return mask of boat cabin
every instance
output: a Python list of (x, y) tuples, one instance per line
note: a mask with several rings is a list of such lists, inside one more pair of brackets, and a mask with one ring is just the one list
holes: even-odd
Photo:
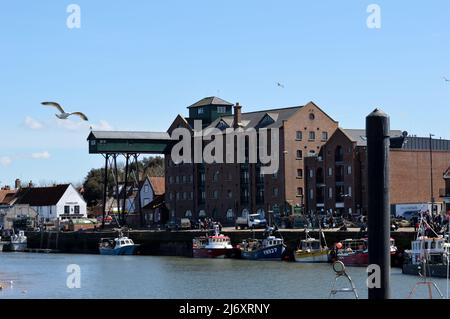
[(283, 240), (279, 238), (277, 238), (273, 236), (270, 236), (263, 240), (263, 246), (265, 247), (281, 245), (283, 244)]
[(408, 251), (410, 255), (411, 261), (413, 264), (417, 264), (422, 263), (425, 258), (429, 264), (438, 264), (446, 262), (446, 258), (444, 255), (450, 253), (450, 244), (446, 243), (445, 239), (441, 237), (435, 238), (421, 237), (416, 240), (412, 242), (412, 247), (411, 251)]
[(300, 249), (303, 251), (319, 251), (322, 249), (320, 240), (311, 238), (307, 238), (309, 239), (302, 240), (300, 245)]
[(102, 238), (100, 241), (100, 247), (103, 248), (113, 248), (131, 245), (135, 245), (134, 244), (133, 240), (127, 237), (122, 237), (118, 238), (114, 238), (116, 239), (108, 238)]
[(344, 249), (346, 251), (363, 251), (367, 249), (367, 240), (363, 239), (347, 239), (342, 242), (343, 246), (342, 249)]

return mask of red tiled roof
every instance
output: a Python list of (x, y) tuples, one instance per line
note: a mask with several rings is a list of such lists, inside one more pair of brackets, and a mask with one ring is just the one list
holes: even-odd
[(51, 187), (44, 187), (22, 188), (17, 194), (17, 200), (16, 204), (27, 204), (31, 206), (52, 206), (57, 204), (68, 188), (71, 184), (64, 184)]
[(150, 181), (151, 184), (154, 191), (155, 195), (161, 195), (165, 193), (165, 177), (149, 177)]
[(13, 199), (16, 192), (15, 190), (0, 190), (0, 204), (9, 204), (12, 200)]

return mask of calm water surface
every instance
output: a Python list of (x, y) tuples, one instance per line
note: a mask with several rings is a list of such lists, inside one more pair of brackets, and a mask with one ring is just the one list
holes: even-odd
[[(169, 298), (193, 298), (253, 298), (299, 299), (308, 298), (327, 298), (335, 277), (330, 264), (309, 264), (266, 261), (250, 261), (227, 259), (197, 259), (177, 257), (121, 256), (14, 253), (0, 253), (0, 281), (4, 288), (0, 293), (0, 298), (60, 298)], [(400, 269), (393, 269), (391, 278), (393, 298), (406, 298), (419, 278), (403, 275)], [(367, 298), (367, 290), (365, 286), (366, 273), (364, 268), (348, 268), (348, 272), (354, 281), (361, 298)], [(81, 269), (81, 289), (68, 289), (66, 283), (69, 275), (66, 271), (69, 264), (78, 264)], [(445, 295), (447, 283), (445, 279), (433, 279)], [(421, 287), (416, 294), (416, 298), (424, 298), (428, 295), (425, 287)], [(350, 294), (340, 294), (339, 298), (350, 298)]]

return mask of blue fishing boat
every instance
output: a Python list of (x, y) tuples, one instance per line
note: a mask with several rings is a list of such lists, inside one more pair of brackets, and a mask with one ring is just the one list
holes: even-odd
[(241, 258), (251, 260), (281, 260), (285, 249), (285, 247), (283, 239), (274, 236), (270, 233), (274, 230), (270, 229), (267, 233), (267, 237), (262, 240), (256, 239), (251, 239), (245, 240), (241, 243), (240, 247), (241, 251)]
[(99, 245), (99, 250), (101, 255), (134, 255), (136, 251), (136, 248), (140, 245), (134, 244), (133, 240), (125, 236), (124, 237), (120, 231), (118, 238), (101, 238)]

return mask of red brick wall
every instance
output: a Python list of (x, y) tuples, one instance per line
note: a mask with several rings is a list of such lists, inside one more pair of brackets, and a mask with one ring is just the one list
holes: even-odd
[[(430, 152), (428, 151), (391, 150), (390, 155), (390, 188), (391, 204), (404, 203), (408, 203), (427, 202), (431, 200), (430, 165)], [(439, 198), (439, 189), (445, 188), (445, 183), (443, 175), (450, 165), (450, 152), (433, 151), (433, 188), (435, 201), (439, 202), (443, 200)]]

